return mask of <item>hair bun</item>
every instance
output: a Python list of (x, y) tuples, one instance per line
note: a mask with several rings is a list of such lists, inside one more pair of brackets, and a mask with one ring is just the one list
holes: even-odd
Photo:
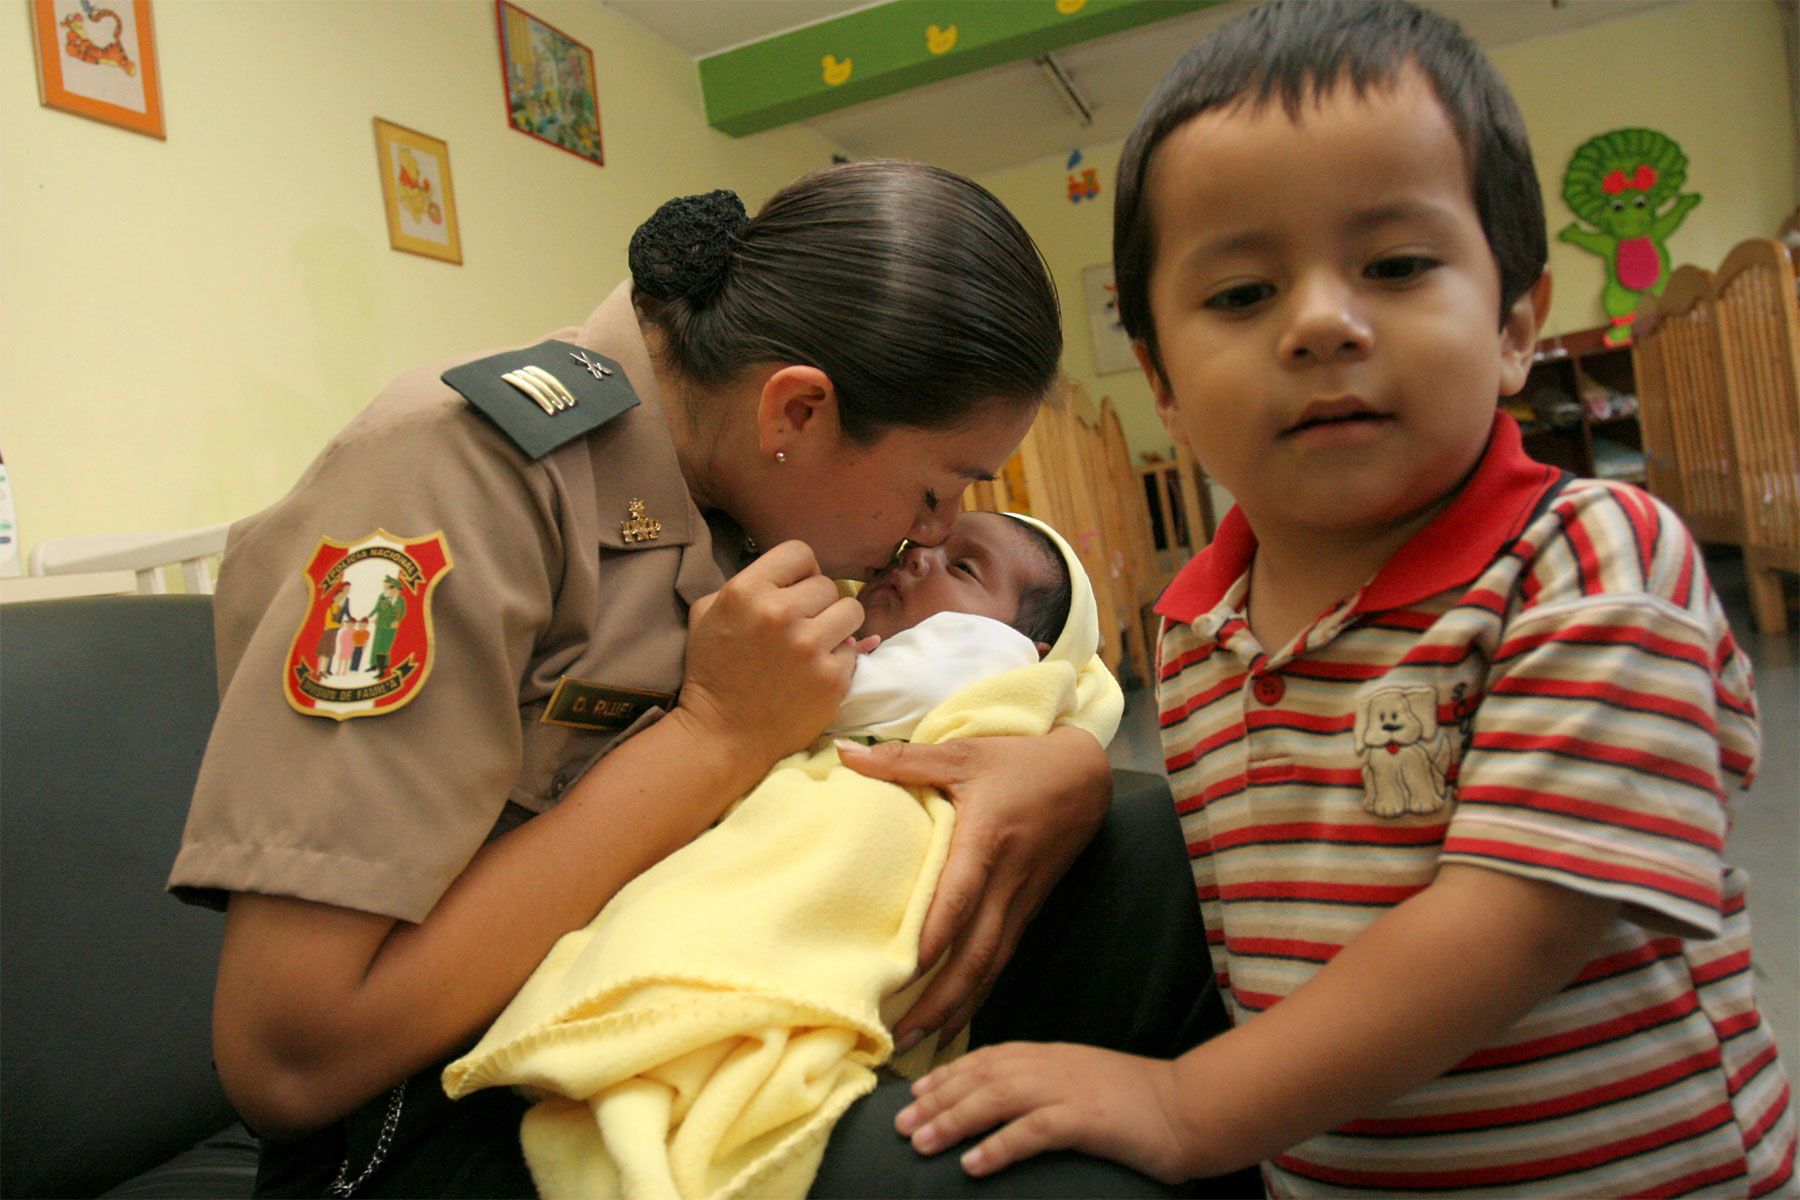
[(636, 286), (651, 297), (663, 300), (684, 299), (696, 304), (705, 304), (717, 291), (726, 277), (735, 240), (749, 221), (744, 205), (734, 192), (722, 189), (702, 194), (680, 197), (667, 201), (633, 233), (628, 250), (628, 264)]

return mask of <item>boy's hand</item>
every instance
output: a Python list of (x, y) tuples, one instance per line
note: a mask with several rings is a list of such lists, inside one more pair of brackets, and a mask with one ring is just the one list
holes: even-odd
[(897, 1115), (896, 1128), (920, 1153), (933, 1154), (999, 1124), (1000, 1128), (962, 1156), (961, 1163), (970, 1176), (982, 1177), (1048, 1150), (1072, 1149), (1119, 1162), (1165, 1183), (1176, 1183), (1197, 1174), (1186, 1161), (1177, 1123), (1176, 1083), (1171, 1063), (1084, 1046), (1017, 1042), (982, 1048), (930, 1073), (913, 1085), (914, 1102)]

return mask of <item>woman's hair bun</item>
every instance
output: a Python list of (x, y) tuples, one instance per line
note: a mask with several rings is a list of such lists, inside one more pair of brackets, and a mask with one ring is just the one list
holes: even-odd
[(749, 222), (745, 207), (735, 192), (723, 189), (668, 200), (634, 232), (628, 247), (628, 263), (636, 287), (651, 297), (662, 300), (682, 299), (702, 306), (718, 291), (726, 276), (737, 237)]

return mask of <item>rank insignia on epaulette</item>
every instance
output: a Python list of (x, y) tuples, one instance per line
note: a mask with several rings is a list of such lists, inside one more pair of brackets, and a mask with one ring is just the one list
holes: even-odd
[(549, 340), (524, 350), (504, 352), (445, 371), (441, 378), (493, 422), (528, 456), (535, 460), (597, 428), (640, 402), (617, 361), (565, 342)]

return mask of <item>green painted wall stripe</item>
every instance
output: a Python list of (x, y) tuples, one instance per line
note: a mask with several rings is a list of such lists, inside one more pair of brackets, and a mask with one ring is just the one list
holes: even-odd
[(893, 0), (700, 59), (698, 65), (709, 124), (730, 135), (742, 136), (967, 73), (1045, 53), (1207, 7), (1221, 0)]

